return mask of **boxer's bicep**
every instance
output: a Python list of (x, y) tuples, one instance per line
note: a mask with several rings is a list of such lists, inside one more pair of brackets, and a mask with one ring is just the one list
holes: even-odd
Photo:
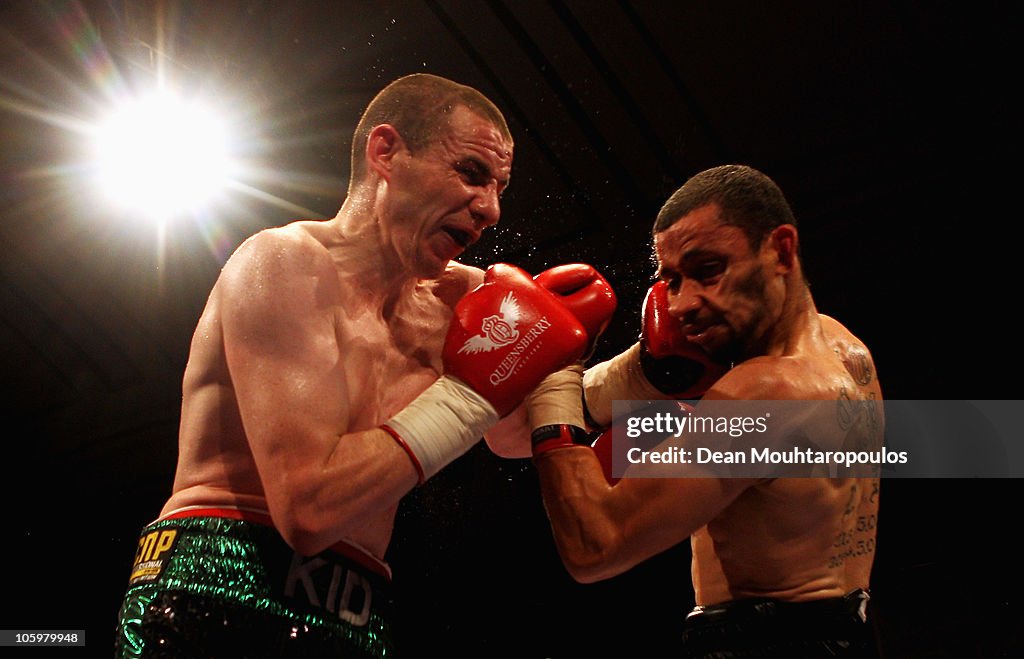
[(619, 550), (614, 561), (617, 574), (684, 541), (716, 517), (746, 489), (753, 484), (753, 480), (728, 478), (665, 477), (661, 478), (623, 478), (613, 491), (614, 497), (610, 505), (611, 515), (622, 530), (623, 537), (628, 539)]
[(274, 498), (276, 486), (311, 461), (325, 460), (341, 430), (348, 426), (349, 400), (332, 309), (323, 301), (332, 297), (325, 287), (337, 286), (337, 276), (316, 266), (316, 259), (302, 254), (303, 247), (264, 241), (237, 255), (225, 269), (220, 292), (225, 353), (231, 385), (234, 390), (243, 425), (269, 499)]
[(582, 582), (593, 582), (621, 574), (643, 561), (683, 541), (717, 515), (750, 484), (744, 481), (707, 478), (623, 478), (614, 486), (607, 483), (597, 459), (591, 452), (579, 448), (548, 452), (537, 460), (543, 496), (557, 546), (564, 563), (574, 578)]

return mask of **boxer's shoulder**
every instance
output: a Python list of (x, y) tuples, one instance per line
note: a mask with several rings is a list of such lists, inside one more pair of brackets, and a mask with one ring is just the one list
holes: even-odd
[(815, 377), (817, 374), (812, 362), (805, 356), (759, 356), (739, 363), (720, 378), (705, 395), (704, 399), (739, 400), (793, 400), (818, 398), (818, 384)]
[(243, 247), (258, 251), (262, 250), (271, 252), (281, 256), (289, 254), (308, 254), (313, 253), (324, 256), (328, 256), (332, 236), (324, 222), (298, 221), (283, 226), (264, 229), (256, 233), (243, 243)]
[(328, 248), (316, 233), (307, 226), (317, 223), (297, 222), (285, 226), (264, 229), (246, 239), (233, 254), (225, 265), (222, 277), (241, 276), (247, 278), (276, 278), (289, 272), (298, 274), (332, 267), (332, 260)]
[(846, 349), (864, 352), (869, 352), (867, 346), (845, 326), (837, 320), (825, 314), (818, 314), (824, 336), (827, 342), (834, 347), (841, 349)]
[(823, 314), (819, 314), (823, 332), (829, 349), (839, 357), (845, 369), (854, 380), (860, 385), (869, 385), (874, 378), (874, 362), (870, 351), (867, 346), (844, 326), (834, 319)]

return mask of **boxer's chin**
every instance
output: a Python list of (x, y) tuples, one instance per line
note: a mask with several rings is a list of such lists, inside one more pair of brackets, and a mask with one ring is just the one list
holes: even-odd
[(732, 337), (731, 333), (725, 325), (719, 324), (715, 324), (706, 327), (699, 332), (685, 334), (686, 340), (700, 347), (706, 352), (714, 358), (716, 352), (723, 350), (732, 342)]
[(439, 230), (428, 243), (427, 248), (420, 256), (419, 272), (417, 274), (422, 278), (436, 278), (443, 274), (450, 261), (456, 260), (464, 251), (464, 246), (454, 240), (445, 232)]
[(733, 335), (731, 331), (720, 325), (716, 325), (712, 329), (716, 330), (712, 335), (709, 330), (704, 333), (706, 337), (700, 342), (694, 341), (704, 349), (713, 361), (722, 364), (736, 363), (743, 360), (744, 348), (743, 342)]

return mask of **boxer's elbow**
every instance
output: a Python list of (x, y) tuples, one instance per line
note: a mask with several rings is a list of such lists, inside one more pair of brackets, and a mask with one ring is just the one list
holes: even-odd
[(294, 496), (283, 497), (277, 506), (271, 504), (271, 512), (275, 527), (287, 544), (300, 554), (307, 556), (313, 556), (327, 549), (340, 539), (341, 534), (338, 529), (349, 522), (341, 510), (329, 518), (324, 513), (325, 508), (317, 503), (316, 497)]
[(620, 574), (621, 570), (614, 569), (613, 564), (606, 556), (591, 554), (584, 556), (577, 556), (570, 558), (563, 557), (563, 562), (570, 576), (576, 581), (582, 584), (590, 584), (611, 578)]
[(296, 552), (304, 556), (313, 556), (325, 550), (332, 544), (323, 528), (309, 515), (296, 510), (288, 510), (282, 514), (275, 516), (274, 522), (278, 531), (287, 544), (293, 548)]
[(559, 538), (556, 534), (556, 542), (562, 562), (572, 578), (577, 582), (587, 584), (604, 580), (620, 574), (623, 570), (618, 565), (622, 537), (616, 533), (606, 533), (598, 535), (588, 535), (580, 534), (570, 538)]

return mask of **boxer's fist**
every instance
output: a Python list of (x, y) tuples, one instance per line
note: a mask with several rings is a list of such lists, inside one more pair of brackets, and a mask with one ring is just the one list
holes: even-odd
[(727, 367), (717, 363), (699, 346), (688, 341), (682, 331), (678, 319), (669, 314), (668, 287), (666, 282), (660, 280), (650, 288), (643, 305), (640, 361), (644, 374), (651, 384), (660, 391), (678, 398), (693, 398), (701, 396), (727, 371)]
[(576, 263), (556, 266), (537, 275), (534, 279), (537, 283), (553, 293), (573, 314), (582, 325), (587, 334), (588, 343), (584, 358), (588, 357), (592, 354), (598, 339), (608, 325), (617, 305), (617, 298), (611, 286), (597, 270), (586, 264)]
[(463, 382), (492, 404), (500, 416), (508, 414), (547, 375), (579, 359), (588, 345), (587, 333), (574, 315), (555, 295), (533, 281), (525, 271), (507, 264), (495, 264), (486, 271), (483, 283), (457, 302), (442, 353), (446, 374)]

